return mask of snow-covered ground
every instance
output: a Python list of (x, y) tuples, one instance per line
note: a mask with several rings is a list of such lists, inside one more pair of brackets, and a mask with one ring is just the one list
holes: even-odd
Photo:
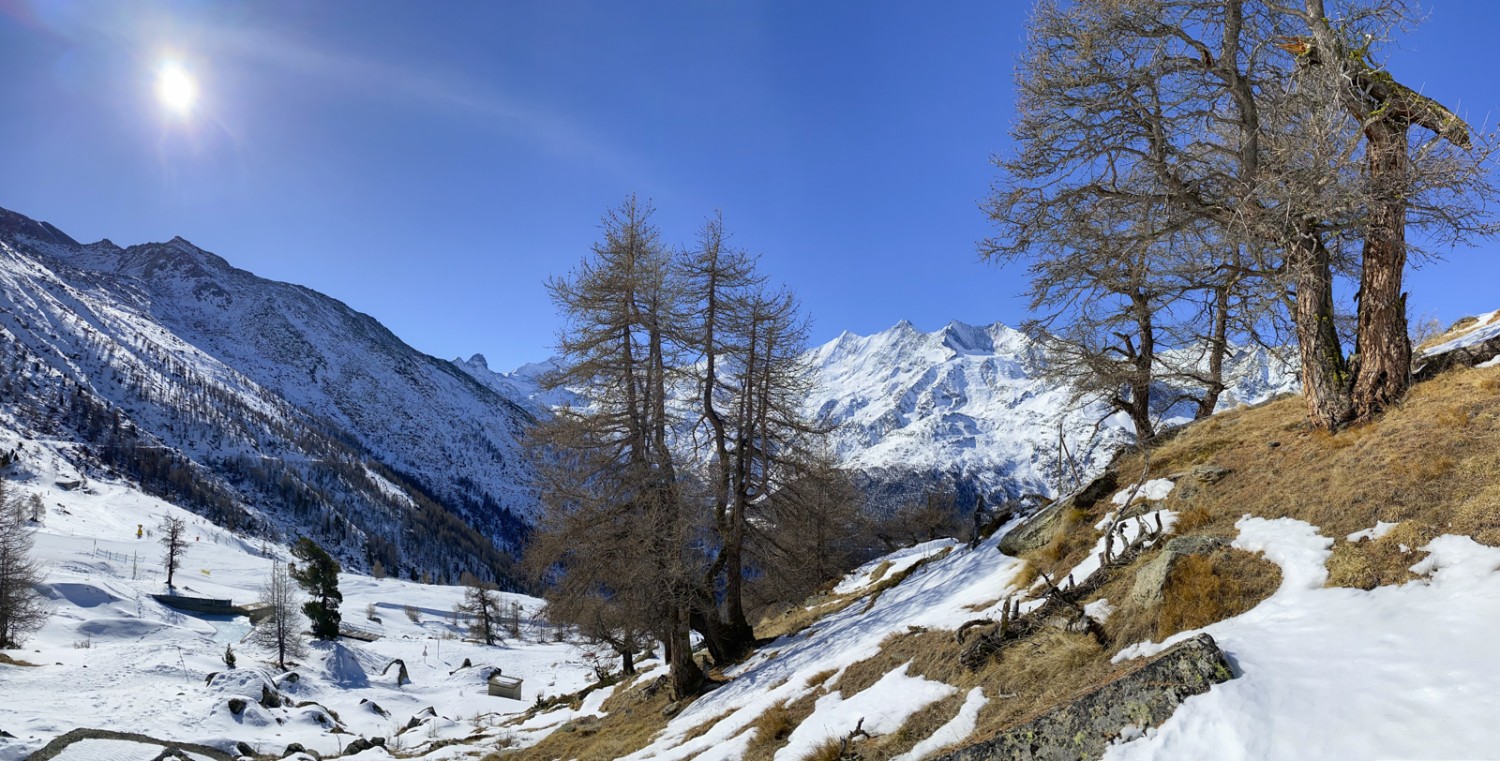
[[(150, 534), (167, 514), (187, 520), (189, 547), (175, 580), (179, 594), (247, 602), (256, 600), (275, 559), (289, 560), (286, 548), (241, 538), (124, 484), (93, 481), (71, 492), (55, 484), (80, 478), (50, 444), (26, 441), (27, 469), (6, 487), (42, 497), (48, 513), (35, 535), (35, 555), (43, 564), (50, 616), (44, 627), (5, 655), (37, 666), (0, 666), (0, 728), (15, 738), (0, 737), (0, 761), (20, 760), (57, 735), (78, 727), (125, 731), (228, 748), (241, 741), (261, 752), (278, 753), (294, 742), (323, 754), (337, 753), (357, 737), (385, 737), (390, 750), (418, 751), (436, 741), (481, 733), (506, 742), (535, 741), (536, 728), (501, 728), (497, 725), (534, 704), (538, 696), (574, 692), (593, 681), (593, 672), (576, 645), (554, 641), (553, 630), (535, 618), (542, 601), (502, 592), (505, 605), (520, 605), (522, 635), (493, 648), (464, 640), (466, 626), (454, 623), (451, 613), (463, 589), (349, 574), (340, 575), (344, 622), (380, 636), (373, 642), (316, 643), (293, 667), (297, 682), (277, 675), (271, 651), (242, 640), (250, 628), (246, 618), (196, 616), (167, 608), (149, 597), (165, 591), (161, 544)], [(493, 667), (524, 680), (521, 701), (487, 695), (486, 678)], [(494, 747), (453, 745), (430, 758), (478, 757)], [(281, 708), (264, 708), (257, 703), (269, 681), (289, 700)], [(97, 740), (95, 749), (114, 759), (127, 743)], [(406, 663), (411, 683), (397, 684), (397, 668), (385, 670), (396, 658)], [(238, 668), (229, 674), (222, 659), (227, 644), (233, 644)], [(238, 716), (228, 706), (235, 696), (250, 699)], [(359, 758), (387, 758), (388, 752), (374, 748)], [(560, 723), (562, 715), (547, 714), (545, 722)], [(5, 435), (7, 451), (17, 441)], [(402, 732), (415, 717), (419, 726)]]

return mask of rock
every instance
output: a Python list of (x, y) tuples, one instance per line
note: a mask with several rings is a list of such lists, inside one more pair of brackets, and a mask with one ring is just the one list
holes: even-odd
[(354, 740), (347, 745), (344, 750), (344, 755), (353, 755), (375, 747), (371, 741), (361, 737)]
[(674, 701), (669, 703), (662, 709), (661, 713), (663, 717), (670, 718), (676, 715), (681, 709), (680, 701)]
[(1231, 473), (1231, 469), (1213, 463), (1206, 463), (1195, 466), (1188, 471), (1188, 476), (1201, 483), (1211, 484), (1218, 482)]
[(252, 757), (256, 755), (254, 747), (243, 741), (239, 741), (234, 744), (236, 752), (241, 756), (247, 756)]
[(1058, 500), (1043, 508), (1004, 536), (999, 543), (999, 549), (1002, 553), (1013, 556), (1045, 546), (1057, 531), (1059, 519), (1071, 508), (1086, 509), (1112, 493), (1117, 485), (1117, 474), (1113, 471), (1107, 471), (1081, 489), (1068, 496)]
[(360, 705), (364, 705), (369, 710), (374, 713), (383, 717), (389, 717), (390, 713), (373, 701), (361, 698)]
[[(1500, 335), (1485, 340), (1477, 341), (1464, 346), (1431, 356), (1424, 354), (1414, 359), (1414, 380), (1420, 382), (1428, 380), (1451, 368), (1472, 366), (1484, 363), (1500, 355)], [(1449, 332), (1458, 329), (1456, 324)]]
[(1228, 660), (1209, 635), (1201, 634), (1175, 645), (1133, 671), (1035, 719), (989, 740), (942, 756), (938, 761), (1071, 761), (1101, 758), (1109, 742), (1128, 726), (1143, 729), (1161, 725), (1187, 697), (1207, 692), (1212, 686), (1234, 678)]
[(373, 746), (378, 747), (384, 748), (386, 744), (386, 738), (381, 736), (377, 736), (369, 739)]
[(283, 755), (286, 756), (292, 755), (298, 753), (305, 753), (306, 749), (301, 743), (293, 742), (288, 745)]
[(1154, 606), (1162, 603), (1162, 594), (1167, 578), (1178, 559), (1187, 555), (1204, 555), (1226, 545), (1227, 541), (1222, 537), (1203, 535), (1189, 535), (1174, 538), (1167, 542), (1160, 553), (1138, 571), (1131, 592), (1131, 603), (1142, 606)]
[(259, 702), (264, 708), (278, 708), (282, 706), (283, 700), (281, 696), (267, 685), (262, 685), (262, 695)]
[(240, 716), (248, 705), (248, 701), (244, 698), (238, 697), (228, 699), (228, 707), (232, 714), (236, 716)]

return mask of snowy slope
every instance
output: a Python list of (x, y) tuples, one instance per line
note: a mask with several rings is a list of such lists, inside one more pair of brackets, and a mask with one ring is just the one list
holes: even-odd
[[(351, 547), (345, 559), (367, 564), (373, 555), (415, 570), (450, 574), (458, 567), (473, 567), (483, 548), (466, 548), (469, 559), (447, 563), (423, 543), (452, 539), (428, 534), (469, 530), (445, 517), (443, 526), (411, 526), (428, 496), (503, 547), (514, 547), (536, 507), (518, 440), (531, 418), (526, 411), (449, 364), (411, 349), (372, 318), (312, 290), (258, 278), (183, 240), (121, 248), (108, 241), (82, 246), (49, 226), (0, 209), (0, 339), (7, 347), (0, 396), (0, 418), (23, 430), (89, 445), (111, 466), (109, 454), (152, 446), (183, 460), (198, 480), (222, 492), (191, 503), (239, 503), (206, 512), (223, 522), (244, 511), (250, 520), (311, 525)], [(380, 538), (374, 551), (361, 545), (370, 534)]]
[[(134, 732), (232, 749), (238, 741), (277, 758), (291, 742), (333, 756), (356, 738), (384, 737), (390, 750), (413, 753), (454, 738), (487, 737), (490, 744), (524, 741), (539, 730), (498, 726), (540, 697), (576, 691), (590, 682), (594, 673), (577, 646), (557, 640), (554, 630), (538, 619), (540, 599), (501, 592), (503, 606), (518, 606), (521, 633), (492, 648), (464, 640), (465, 630), (451, 615), (464, 590), (346, 573), (340, 576), (344, 622), (379, 636), (373, 643), (344, 639), (335, 644), (315, 644), (291, 666), (296, 682), (277, 674), (271, 650), (242, 640), (249, 630), (247, 619), (186, 614), (165, 607), (149, 596), (164, 591), (160, 546), (153, 535), (135, 536), (139, 524), (149, 531), (165, 514), (187, 520), (189, 545), (176, 579), (179, 594), (232, 599), (237, 605), (256, 600), (275, 560), (290, 560), (286, 546), (237, 535), (120, 482), (92, 480), (86, 488), (66, 491), (52, 484), (79, 478), (63, 445), (19, 437), (0, 428), (0, 448), (28, 452), (29, 470), (5, 472), (10, 490), (41, 497), (48, 512), (35, 534), (35, 553), (46, 575), (41, 590), (52, 613), (44, 627), (6, 655), (34, 666), (0, 665), (0, 731), (0, 761), (21, 760), (51, 739), (77, 727)], [(493, 666), (523, 680), (521, 700), (487, 696), (485, 679)], [(63, 758), (125, 758), (126, 746), (92, 757), (87, 747)], [(287, 701), (279, 707), (258, 704), (268, 683)], [(406, 663), (411, 683), (397, 684), (397, 669), (385, 670), (397, 658)], [(229, 672), (221, 659), (227, 644), (237, 653), (237, 669)], [(239, 716), (229, 706), (233, 698), (249, 699)], [(366, 757), (391, 758), (382, 750)], [(466, 746), (476, 758), (486, 752)]]

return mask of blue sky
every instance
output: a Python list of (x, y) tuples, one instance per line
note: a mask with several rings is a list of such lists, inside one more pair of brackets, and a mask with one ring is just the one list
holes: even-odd
[[(978, 206), (995, 175), (987, 157), (1008, 150), (1013, 67), (1029, 2), (545, 2), (107, 2), (0, 0), (0, 205), (54, 223), (82, 241), (108, 237), (120, 245), (183, 236), (260, 275), (310, 286), (373, 315), (418, 349), (446, 358), (483, 351), (497, 370), (549, 356), (558, 323), (542, 282), (573, 267), (597, 237), (599, 215), (631, 191), (654, 200), (666, 239), (689, 244), (704, 217), (722, 208), (739, 246), (763, 255), (763, 270), (801, 294), (819, 344), (846, 329), (868, 334), (907, 318), (928, 331), (951, 321), (1016, 323), (1025, 318), (1022, 274), (979, 263), (974, 246), (990, 229)], [(1489, 61), (1500, 9), (1487, 0), (1432, 0), (1429, 19), (1391, 54), (1391, 71), (1483, 126), (1500, 116), (1500, 89)], [(1500, 261), (1489, 244), (1411, 273), (1412, 311), (1448, 320), (1500, 307)], [(163, 60), (178, 60), (198, 83), (200, 99), (186, 116), (164, 110), (153, 90)]]

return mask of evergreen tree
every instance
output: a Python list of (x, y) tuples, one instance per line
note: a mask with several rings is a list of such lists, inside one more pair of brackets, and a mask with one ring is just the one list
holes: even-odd
[(290, 568), (290, 575), (313, 598), (303, 603), (302, 610), (311, 622), (312, 635), (317, 639), (332, 640), (337, 638), (341, 621), (339, 606), (343, 598), (338, 586), (338, 575), (341, 570), (339, 563), (323, 549), (306, 536), (298, 540), (292, 547), (292, 555), (302, 562), (300, 566), (293, 564)]

